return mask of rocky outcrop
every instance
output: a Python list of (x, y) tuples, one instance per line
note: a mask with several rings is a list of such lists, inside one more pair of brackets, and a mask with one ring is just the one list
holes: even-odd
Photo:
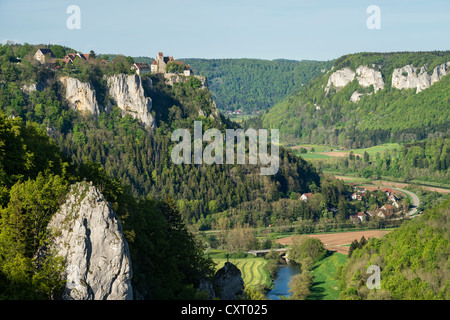
[(359, 84), (363, 87), (368, 87), (372, 85), (373, 85), (374, 89), (374, 93), (375, 92), (384, 88), (384, 83), (383, 78), (381, 72), (369, 67), (365, 66), (359, 66), (356, 70), (356, 80), (357, 78)]
[(242, 278), (241, 271), (233, 264), (227, 261), (224, 266), (216, 272), (214, 277), (213, 284), (219, 298), (225, 300), (234, 300), (238, 299), (240, 295), (242, 295), (244, 288), (244, 282)]
[(37, 83), (33, 83), (31, 84), (26, 84), (22, 86), (21, 87), (21, 91), (28, 95), (32, 94), (30, 93), (36, 91), (41, 91), (43, 90), (43, 86), (41, 84)]
[(368, 87), (372, 84), (375, 92), (384, 88), (384, 83), (383, 78), (381, 72), (369, 67), (365, 66), (359, 66), (356, 70), (356, 72), (347, 67), (336, 71), (332, 73), (328, 80), (327, 87), (326, 85), (325, 90), (327, 94), (332, 86), (337, 89), (342, 88), (346, 86), (356, 78), (359, 84), (363, 87)]
[(138, 119), (147, 126), (151, 127), (155, 127), (155, 120), (151, 113), (152, 107), (152, 102), (151, 98), (145, 96), (144, 89), (144, 84), (151, 85), (151, 82), (143, 83), (142, 78), (136, 75), (117, 74), (119, 75), (114, 75), (107, 78), (108, 90), (109, 95), (111, 96), (115, 103), (123, 112), (123, 114), (129, 114), (133, 117)]
[(332, 86), (336, 88), (340, 88), (344, 87), (355, 79), (355, 72), (349, 68), (347, 67), (342, 69), (338, 70), (331, 74), (331, 75), (328, 80), (327, 87), (326, 85), (325, 91), (328, 93), (331, 87)]
[(128, 245), (123, 234), (121, 224), (116, 214), (96, 187), (85, 183), (79, 183), (72, 186), (66, 201), (52, 218), (48, 226), (50, 232), (51, 246), (66, 262), (65, 267), (67, 283), (62, 298), (66, 300), (127, 300), (133, 298), (131, 282), (132, 272)]
[(95, 90), (90, 83), (84, 83), (79, 80), (75, 78), (65, 76), (63, 77), (59, 77), (58, 79), (63, 85), (65, 89), (65, 98), (69, 103), (70, 107), (76, 110), (78, 110), (84, 114), (92, 114), (96, 116), (99, 114), (100, 110), (96, 98)]
[(448, 62), (435, 67), (431, 76), (427, 71), (425, 66), (415, 68), (411, 65), (407, 65), (401, 68), (394, 69), (392, 76), (392, 87), (399, 89), (416, 89), (416, 94), (428, 88), (433, 84), (438, 81), (444, 76), (450, 73), (450, 62)]
[(363, 97), (363, 94), (358, 92), (359, 91), (355, 91), (354, 93), (353, 91), (352, 97), (351, 95), (350, 101), (355, 102), (359, 101), (361, 97), (362, 95)]

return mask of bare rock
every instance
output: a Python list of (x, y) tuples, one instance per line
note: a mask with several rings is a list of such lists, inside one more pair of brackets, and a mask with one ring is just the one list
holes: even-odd
[(227, 261), (224, 266), (216, 272), (214, 278), (213, 285), (215, 289), (218, 294), (218, 297), (224, 300), (234, 300), (238, 299), (243, 292), (244, 288), (244, 282), (242, 278), (241, 271), (233, 264)]
[(144, 91), (144, 86), (148, 86), (151, 87), (151, 83), (149, 79), (143, 82), (141, 76), (136, 75), (117, 74), (119, 75), (114, 75), (107, 78), (108, 89), (109, 94), (113, 99), (118, 107), (121, 109), (123, 114), (129, 114), (133, 117), (138, 119), (147, 126), (151, 127), (155, 127), (155, 120), (151, 113), (152, 107), (152, 101), (150, 97), (146, 97)]
[(84, 83), (77, 79), (70, 77), (65, 76), (57, 78), (63, 85), (65, 89), (65, 97), (69, 104), (72, 109), (78, 110), (84, 114), (88, 114), (89, 113), (95, 116), (99, 115), (99, 106), (97, 101), (94, 87), (89, 83)]
[(131, 283), (132, 273), (131, 262), (128, 245), (123, 233), (121, 224), (116, 214), (96, 187), (87, 183), (79, 183), (72, 186), (66, 201), (52, 218), (48, 227), (51, 232), (52, 249), (56, 250), (60, 256), (66, 260), (66, 286), (62, 298), (66, 300), (126, 300), (134, 298)]
[(328, 93), (332, 85), (336, 88), (340, 88), (344, 87), (355, 79), (355, 72), (349, 68), (347, 67), (342, 69), (338, 70), (331, 74), (331, 75), (328, 80), (327, 87), (326, 85), (325, 91)]
[(359, 66), (356, 70), (356, 80), (357, 78), (359, 84), (363, 87), (368, 87), (372, 84), (374, 88), (374, 92), (376, 92), (384, 88), (384, 83), (383, 78), (381, 72), (369, 67), (365, 66)]
[(411, 65), (407, 65), (401, 68), (394, 69), (392, 76), (392, 87), (399, 89), (416, 89), (416, 94), (428, 88), (444, 76), (450, 73), (450, 62), (447, 62), (434, 68), (433, 72), (430, 76), (425, 66), (415, 68)]

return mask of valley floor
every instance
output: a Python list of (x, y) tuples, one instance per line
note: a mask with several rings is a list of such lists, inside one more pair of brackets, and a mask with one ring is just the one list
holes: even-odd
[[(367, 230), (363, 231), (359, 231), (345, 232), (336, 233), (314, 234), (307, 235), (305, 236), (316, 238), (322, 241), (325, 246), (327, 250), (343, 254), (348, 254), (349, 246), (353, 240), (360, 240), (364, 236), (367, 240), (370, 238), (379, 238), (390, 232), (389, 230)], [(278, 239), (277, 238), (276, 242), (283, 245), (288, 245), (292, 244), (292, 241), (295, 236), (290, 236)]]

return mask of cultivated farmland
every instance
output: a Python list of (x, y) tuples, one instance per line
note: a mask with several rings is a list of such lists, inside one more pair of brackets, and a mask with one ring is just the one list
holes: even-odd
[[(270, 286), (270, 276), (268, 272), (265, 268), (267, 261), (263, 258), (236, 258), (234, 259), (230, 259), (229, 261), (238, 267), (241, 271), (245, 286)], [(222, 268), (227, 260), (225, 259), (213, 259), (217, 263), (216, 270)]]

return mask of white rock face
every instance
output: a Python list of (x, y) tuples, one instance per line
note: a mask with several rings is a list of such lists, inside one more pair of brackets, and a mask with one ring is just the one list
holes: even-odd
[(21, 88), (22, 92), (23, 92), (29, 95), (31, 92), (36, 91), (41, 91), (43, 90), (42, 86), (38, 83), (31, 83), (33, 84), (23, 85)]
[(351, 82), (356, 78), (359, 84), (363, 87), (368, 87), (372, 84), (375, 92), (384, 88), (384, 83), (381, 72), (369, 67), (365, 66), (359, 66), (356, 70), (356, 72), (347, 67), (336, 71), (329, 77), (327, 85), (325, 90), (328, 94), (332, 84), (336, 88), (343, 88)]
[(332, 84), (335, 88), (340, 88), (344, 87), (355, 79), (355, 72), (349, 68), (348, 67), (335, 71), (329, 78), (325, 90), (328, 94)]
[(350, 99), (352, 102), (356, 102), (360, 100), (361, 96), (363, 96), (363, 94), (358, 92), (359, 91), (355, 91), (355, 93), (354, 91)]
[(137, 75), (131, 75), (119, 74), (107, 78), (109, 94), (114, 100), (117, 105), (123, 112), (123, 114), (129, 114), (135, 118), (139, 119), (143, 123), (148, 126), (153, 127), (155, 126), (155, 120), (151, 114), (152, 104), (151, 98), (145, 97), (142, 78)]
[(438, 81), (444, 76), (450, 73), (450, 62), (449, 62), (436, 66), (431, 75), (429, 74), (424, 66), (417, 68), (411, 65), (407, 65), (401, 68), (394, 69), (392, 76), (392, 87), (399, 89), (416, 89), (416, 94), (428, 88), (433, 84)]
[(52, 218), (48, 227), (52, 234), (52, 242), (59, 255), (66, 259), (66, 275), (67, 283), (63, 295), (63, 299), (68, 300), (127, 300), (133, 298), (131, 282), (132, 272), (128, 244), (123, 234), (121, 224), (116, 214), (111, 208), (97, 188), (87, 183), (79, 183), (72, 186), (66, 201)]
[(362, 87), (368, 87), (372, 84), (375, 92), (384, 88), (384, 83), (381, 72), (369, 67), (365, 66), (359, 66), (356, 70), (356, 77), (359, 83)]
[(89, 83), (84, 83), (75, 78), (64, 76), (57, 79), (64, 85), (66, 94), (65, 95), (66, 100), (67, 100), (72, 108), (80, 111), (84, 114), (90, 113), (96, 116), (99, 114), (99, 106), (96, 99), (94, 87)]
[(241, 271), (233, 264), (227, 261), (224, 266), (216, 272), (214, 277), (213, 284), (217, 291), (220, 298), (224, 300), (236, 300), (242, 293), (244, 289), (244, 282), (242, 278)]

